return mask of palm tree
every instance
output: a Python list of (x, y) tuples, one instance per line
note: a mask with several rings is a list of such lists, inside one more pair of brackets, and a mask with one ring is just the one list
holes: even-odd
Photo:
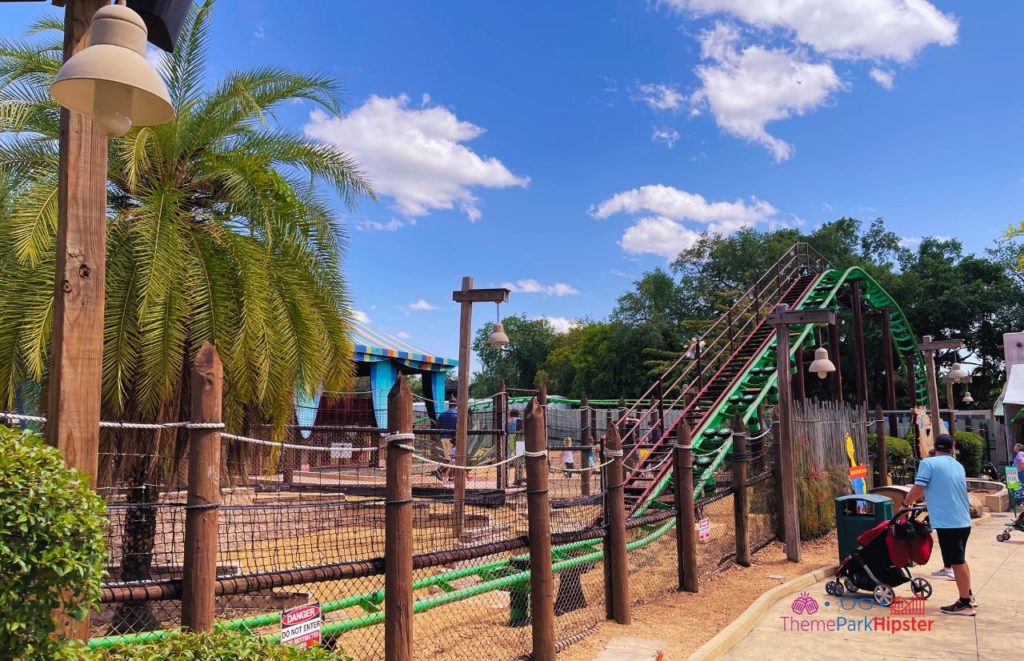
[[(192, 8), (174, 53), (162, 58), (161, 70), (177, 112), (169, 124), (135, 129), (109, 145), (108, 224), (102, 407), (104, 419), (165, 421), (189, 418), (189, 365), (204, 340), (212, 341), (223, 359), (225, 377), (223, 411), (227, 429), (244, 432), (252, 425), (269, 423), (279, 435), (292, 417), (295, 392), (347, 388), (352, 377), (348, 298), (340, 268), (344, 237), (324, 188), (333, 191), (348, 205), (372, 191), (352, 160), (334, 148), (279, 128), (273, 111), (296, 98), (338, 113), (337, 84), (329, 78), (267, 67), (231, 73), (212, 87), (204, 80), (212, 0)], [(20, 386), (46, 380), (54, 295), (59, 112), (46, 90), (61, 65), (61, 21), (46, 18), (33, 25), (24, 40), (0, 40), (0, 406), (13, 407)], [(159, 486), (176, 473), (186, 437), (171, 431), (103, 436), (100, 486), (125, 486), (128, 503), (155, 503)], [(152, 507), (129, 510), (123, 537), (122, 580), (149, 578), (156, 520)], [(145, 608), (120, 616), (120, 630), (151, 628), (157, 624)]]

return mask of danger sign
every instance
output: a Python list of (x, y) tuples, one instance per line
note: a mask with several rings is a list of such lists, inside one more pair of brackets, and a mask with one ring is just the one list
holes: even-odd
[(701, 518), (697, 524), (698, 532), (698, 540), (702, 542), (710, 539), (711, 535), (711, 522), (709, 518)]
[(281, 643), (297, 645), (307, 648), (317, 646), (321, 643), (321, 611), (319, 603), (315, 602), (283, 611), (281, 617)]

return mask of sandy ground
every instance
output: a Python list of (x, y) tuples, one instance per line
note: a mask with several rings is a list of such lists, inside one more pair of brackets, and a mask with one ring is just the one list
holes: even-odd
[(785, 581), (814, 570), (837, 562), (835, 533), (803, 544), (803, 562), (796, 564), (787, 561), (781, 544), (775, 543), (755, 554), (751, 568), (734, 567), (701, 584), (699, 594), (671, 593), (632, 609), (633, 625), (623, 626), (610, 622), (602, 622), (595, 633), (567, 649), (558, 658), (566, 660), (591, 660), (601, 652), (612, 638), (625, 636), (665, 641), (665, 659), (684, 659), (729, 624), (763, 593)]

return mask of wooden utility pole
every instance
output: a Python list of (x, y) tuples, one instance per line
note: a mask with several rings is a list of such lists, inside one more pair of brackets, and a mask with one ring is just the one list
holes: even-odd
[(876, 406), (875, 413), (876, 418), (875, 425), (877, 461), (877, 470), (881, 484), (879, 486), (888, 486), (890, 482), (888, 470), (887, 451), (887, 441), (885, 431), (885, 422), (883, 416), (881, 406)]
[(790, 369), (790, 326), (811, 324), (833, 326), (836, 322), (836, 313), (830, 310), (790, 311), (788, 304), (779, 304), (766, 321), (777, 328), (777, 386), (779, 397), (779, 430), (778, 439), (779, 453), (778, 458), (782, 500), (782, 507), (785, 529), (785, 543), (787, 558), (793, 562), (800, 562), (801, 557), (799, 521), (792, 428), (792, 407)]
[[(890, 315), (891, 311), (889, 308), (883, 308), (882, 314), (883, 353), (886, 377), (886, 409), (890, 411), (889, 420), (889, 434), (894, 437), (899, 435), (897, 426), (896, 403), (895, 367), (893, 341), (892, 336)], [(914, 405), (914, 384), (910, 382), (911, 398), (911, 409)]]
[[(411, 661), (413, 656), (413, 546), (411, 465), (412, 461), (411, 440), (392, 439), (388, 441), (386, 469), (385, 552), (385, 659), (397, 661)], [(388, 395), (388, 434), (411, 433), (413, 429), (413, 406), (412, 395), (404, 375), (400, 375)]]
[(828, 325), (829, 357), (835, 366), (835, 371), (831, 374), (832, 386), (832, 398), (835, 403), (843, 403), (842, 379), (840, 357), (840, 333), (838, 322)]
[(591, 413), (587, 396), (583, 392), (580, 402), (580, 411), (581, 443), (583, 450), (581, 453), (580, 466), (585, 469), (581, 474), (581, 497), (587, 497), (590, 495), (591, 488), (592, 464), (591, 457), (594, 441), (592, 428), (590, 427)]
[(621, 437), (617, 425), (613, 425), (607, 432), (606, 443), (607, 453), (611, 461), (605, 468), (606, 474), (606, 519), (608, 527), (608, 536), (606, 540), (609, 588), (606, 592), (610, 597), (608, 604), (612, 619), (619, 624), (631, 624), (628, 560), (626, 544), (623, 461)]
[[(80, 471), (86, 476), (90, 487), (95, 487), (98, 468), (103, 345), (106, 227), (107, 137), (95, 128), (91, 117), (61, 108), (60, 113), (55, 287), (48, 390), (46, 437), (49, 444), (59, 449), (67, 465)], [(97, 10), (108, 4), (108, 0), (76, 0), (65, 5), (63, 55), (65, 62), (88, 45), (91, 20)], [(58, 631), (69, 639), (87, 640), (90, 632), (89, 615), (77, 621), (58, 611), (55, 615)]]
[(530, 570), (530, 604), (532, 628), (533, 658), (537, 661), (555, 661), (554, 611), (554, 594), (551, 543), (550, 510), (548, 486), (548, 459), (545, 452), (547, 443), (546, 421), (544, 411), (536, 398), (532, 398), (525, 412), (524, 429), (525, 433), (527, 485)]
[(958, 339), (934, 341), (932, 336), (927, 335), (922, 338), (921, 344), (917, 347), (924, 355), (925, 368), (927, 381), (932, 434), (932, 444), (941, 432), (941, 419), (939, 411), (939, 400), (937, 380), (934, 357), (934, 351), (943, 349), (958, 350), (963, 346), (963, 341)]
[(863, 311), (860, 282), (855, 280), (850, 283), (851, 304), (853, 315), (855, 354), (855, 362), (857, 397), (857, 404), (863, 407), (866, 413), (868, 405), (867, 382), (866, 353), (864, 334)]
[[(455, 463), (460, 466), (467, 466), (469, 418), (469, 370), (472, 327), (472, 304), (479, 302), (492, 302), (497, 303), (508, 302), (509, 289), (473, 289), (473, 279), (469, 275), (462, 278), (462, 288), (453, 292), (453, 301), (460, 304), (460, 319), (458, 385), (457, 395), (458, 409), (456, 436), (456, 456)], [(453, 535), (457, 540), (461, 538), (464, 526), (465, 497), (467, 474), (466, 469), (453, 469), (455, 478), (453, 513)]]
[(676, 510), (677, 562), (678, 590), (697, 593), (699, 589), (696, 546), (697, 538), (694, 504), (694, 489), (691, 436), (689, 427), (684, 421), (680, 426), (679, 438), (674, 451), (674, 485)]
[[(188, 463), (188, 488), (184, 545), (181, 622), (183, 627), (195, 631), (212, 631), (215, 617), (216, 563), (218, 533), (218, 509), (220, 502), (221, 432), (217, 426), (193, 428), (190, 432)], [(204, 342), (196, 356), (191, 377), (191, 415), (193, 422), (220, 425), (222, 420), (223, 365), (212, 343)]]
[[(497, 392), (492, 398), (492, 423), (494, 431), (493, 438), (496, 461), (503, 462), (508, 456), (508, 437), (506, 428), (507, 420), (507, 387), (504, 379), (499, 379)], [(503, 490), (507, 485), (507, 463), (502, 463), (496, 470), (496, 489)]]
[(741, 418), (737, 416), (733, 421), (733, 465), (732, 469), (736, 555), (736, 563), (743, 567), (751, 566), (750, 539), (748, 526), (750, 510), (749, 493), (747, 485), (749, 474), (749, 463), (747, 430)]

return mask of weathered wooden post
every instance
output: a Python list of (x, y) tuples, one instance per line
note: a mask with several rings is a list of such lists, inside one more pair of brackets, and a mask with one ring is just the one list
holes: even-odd
[(888, 470), (887, 453), (887, 441), (885, 431), (885, 422), (880, 405), (876, 407), (875, 413), (876, 417), (875, 424), (877, 463), (876, 465), (880, 483), (879, 486), (888, 486), (890, 482)]
[(699, 588), (697, 565), (697, 536), (695, 528), (694, 489), (691, 436), (689, 427), (684, 421), (680, 426), (679, 438), (674, 450), (674, 485), (676, 512), (676, 529), (678, 590), (697, 593)]
[(388, 395), (388, 438), (386, 472), (385, 571), (385, 659), (397, 661), (410, 661), (413, 657), (413, 530), (412, 519), (413, 509), (411, 475), (412, 455), (413, 406), (412, 395), (404, 375), (400, 375)]
[(218, 509), (220, 501), (221, 410), (222, 406), (223, 368), (221, 360), (212, 344), (205, 341), (196, 356), (191, 375), (191, 416), (196, 426), (191, 427), (188, 463), (188, 491), (186, 513), (182, 586), (182, 602), (181, 621), (184, 628), (196, 631), (209, 631), (213, 629), (215, 615), (216, 561), (218, 534)]
[(581, 394), (580, 407), (581, 443), (583, 449), (580, 455), (580, 466), (585, 469), (581, 474), (581, 497), (589, 497), (591, 488), (592, 464), (591, 457), (594, 440), (592, 429), (590, 425), (591, 417), (591, 411), (589, 405), (589, 401), (585, 393)]
[(537, 398), (533, 398), (526, 410), (524, 424), (526, 451), (528, 520), (530, 567), (530, 586), (533, 653), (531, 657), (537, 661), (553, 661), (555, 657), (554, 616), (554, 599), (548, 483), (547, 432), (544, 411)]
[(733, 465), (732, 469), (736, 554), (736, 561), (739, 566), (747, 567), (751, 566), (750, 551), (750, 541), (748, 524), (750, 511), (749, 493), (747, 485), (749, 473), (749, 461), (747, 431), (741, 418), (737, 416), (733, 421)]
[[(507, 388), (504, 379), (499, 379), (498, 390), (492, 398), (492, 412), (493, 442), (495, 450), (495, 461), (501, 462), (508, 458), (508, 439), (506, 427), (507, 421), (506, 413), (507, 409)], [(506, 463), (502, 463), (496, 469), (496, 488), (501, 491), (506, 487), (508, 467)]]
[(608, 430), (606, 437), (606, 456), (610, 462), (605, 467), (605, 481), (607, 492), (605, 503), (605, 516), (608, 527), (605, 556), (608, 569), (606, 573), (609, 617), (620, 624), (631, 624), (628, 560), (626, 542), (623, 461), (622, 443), (617, 425), (612, 425)]

